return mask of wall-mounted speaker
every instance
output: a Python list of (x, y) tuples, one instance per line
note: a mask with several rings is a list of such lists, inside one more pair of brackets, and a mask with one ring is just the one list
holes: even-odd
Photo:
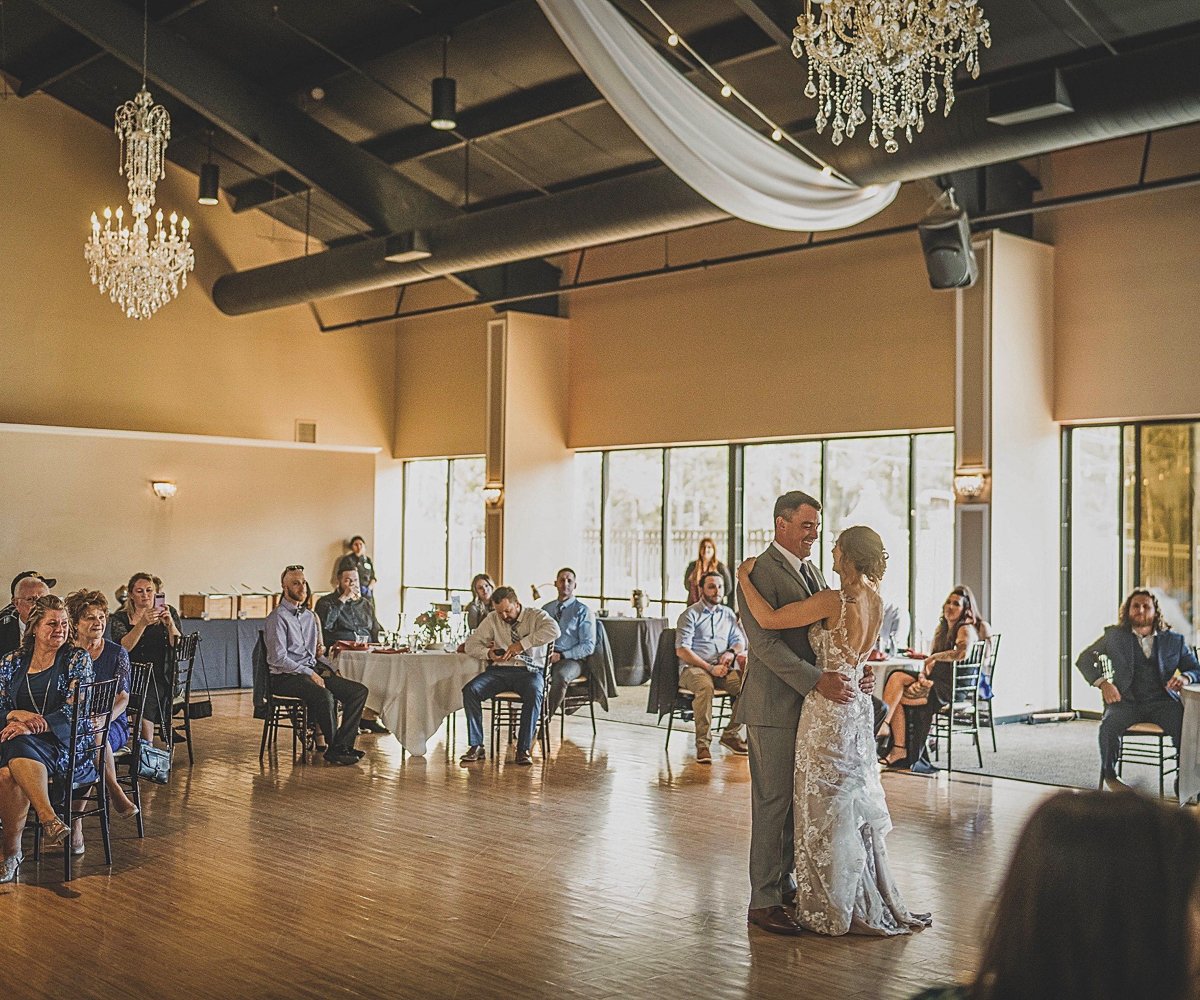
[(917, 227), (919, 233), (931, 286), (935, 289), (971, 288), (978, 276), (978, 265), (970, 244), (971, 233), (967, 213), (954, 202), (953, 189), (949, 189)]

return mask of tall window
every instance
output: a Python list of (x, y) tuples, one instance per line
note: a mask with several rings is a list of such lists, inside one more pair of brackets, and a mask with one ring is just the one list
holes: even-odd
[(1199, 422), (1162, 422), (1074, 428), (1065, 430), (1071, 501), (1066, 569), (1070, 590), (1070, 622), (1064, 633), (1064, 653), (1070, 669), (1071, 707), (1099, 711), (1102, 707), (1095, 691), (1087, 687), (1072, 665), (1078, 654), (1116, 620), (1119, 605), (1131, 589), (1144, 586), (1156, 594), (1166, 621), (1191, 644), (1196, 643), (1197, 587), (1200, 577), (1200, 505), (1196, 504)]
[(404, 463), (403, 565), (402, 611), (417, 614), (434, 602), (447, 602), (453, 592), (468, 595), (471, 577), (484, 568), (484, 512), (481, 494), (484, 474), (483, 458), (463, 458), (447, 460), (421, 460)]
[[(799, 488), (823, 502), (826, 531), (813, 557), (828, 573), (833, 542), (839, 529), (860, 522), (878, 529), (890, 554), (882, 595), (899, 612), (902, 644), (916, 638), (913, 620), (930, 637), (944, 596), (953, 582), (953, 436), (945, 433), (743, 445), (726, 445), (579, 453), (576, 457), (576, 506), (587, 511), (578, 533), (581, 597), (602, 601), (617, 613), (629, 613), (632, 589), (644, 590), (654, 612), (673, 617), (685, 606), (685, 568), (697, 555), (701, 538), (713, 538), (719, 559), (733, 570), (740, 555), (762, 552), (773, 536), (773, 506), (778, 495)], [(731, 480), (731, 470), (741, 469), (740, 482)]]

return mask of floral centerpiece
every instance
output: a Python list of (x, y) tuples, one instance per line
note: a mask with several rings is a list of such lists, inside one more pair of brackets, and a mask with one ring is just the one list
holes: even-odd
[(444, 643), (449, 636), (450, 628), (449, 614), (445, 611), (433, 607), (415, 617), (415, 624), (426, 647), (433, 647)]

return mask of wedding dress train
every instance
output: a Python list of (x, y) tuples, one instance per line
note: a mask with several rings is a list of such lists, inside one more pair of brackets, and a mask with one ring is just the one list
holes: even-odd
[(880, 780), (873, 729), (872, 700), (857, 687), (867, 655), (848, 648), (845, 624), (846, 599), (844, 594), (837, 626), (828, 631), (818, 622), (809, 631), (819, 669), (839, 671), (851, 680), (856, 694), (849, 704), (835, 704), (813, 690), (805, 699), (797, 733), (795, 802), (797, 920), (809, 929), (829, 936), (850, 932), (885, 936), (904, 934), (931, 924), (930, 914), (910, 914), (891, 875), (884, 839), (892, 825)]

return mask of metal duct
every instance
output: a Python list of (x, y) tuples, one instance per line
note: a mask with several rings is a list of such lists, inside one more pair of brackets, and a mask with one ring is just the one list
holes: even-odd
[[(727, 216), (682, 183), (665, 167), (420, 228), (432, 255), (419, 263), (387, 263), (387, 237), (220, 277), (214, 285), (213, 300), (224, 313), (235, 315), (422, 281), (451, 273), (660, 233), (722, 219)], [(1076, 110), (1073, 114), (1007, 127), (989, 124), (987, 88), (961, 93), (949, 119), (931, 118), (916, 143), (890, 155), (863, 142), (845, 143), (830, 158), (835, 166), (862, 184), (912, 180), (1041, 154), (1058, 149), (1200, 121), (1200, 39), (1187, 38), (1062, 70)], [(809, 145), (828, 144), (826, 139), (809, 132), (798, 137)]]

